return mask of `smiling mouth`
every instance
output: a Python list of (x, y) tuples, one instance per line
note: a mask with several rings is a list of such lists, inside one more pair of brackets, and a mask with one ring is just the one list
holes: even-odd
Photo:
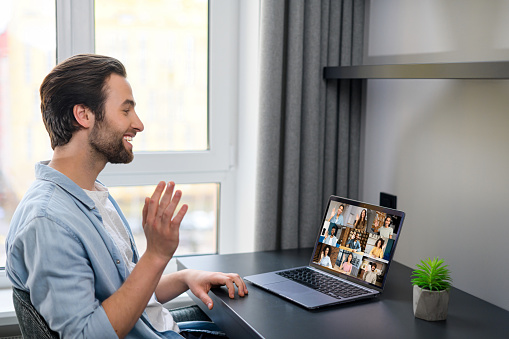
[(127, 142), (131, 142), (133, 139), (133, 137), (129, 136), (124, 136), (124, 140), (129, 141)]

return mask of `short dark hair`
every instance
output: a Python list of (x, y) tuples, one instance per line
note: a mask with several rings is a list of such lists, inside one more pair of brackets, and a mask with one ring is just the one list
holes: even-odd
[(40, 86), (41, 110), (44, 123), (50, 137), (52, 149), (67, 144), (71, 139), (73, 133), (81, 128), (74, 117), (73, 110), (75, 105), (82, 104), (91, 110), (95, 115), (96, 121), (102, 121), (104, 117), (104, 105), (107, 95), (106, 81), (113, 73), (125, 77), (127, 76), (124, 65), (115, 58), (93, 54), (80, 54), (71, 57), (54, 67), (52, 71), (47, 75)]

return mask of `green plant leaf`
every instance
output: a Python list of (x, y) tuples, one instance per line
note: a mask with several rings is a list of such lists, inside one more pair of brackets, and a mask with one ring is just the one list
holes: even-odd
[(437, 257), (433, 259), (429, 258), (421, 261), (421, 263), (416, 265), (417, 269), (412, 272), (411, 278), (411, 283), (425, 289), (438, 291), (443, 290), (450, 288), (452, 280), (450, 276), (450, 272), (448, 266), (444, 264), (444, 260)]

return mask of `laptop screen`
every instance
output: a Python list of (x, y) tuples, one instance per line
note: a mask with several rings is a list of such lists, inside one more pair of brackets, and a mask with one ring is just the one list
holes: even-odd
[(318, 235), (310, 265), (345, 277), (351, 280), (383, 290), (388, 269), (394, 254), (395, 246), (398, 239), (405, 214), (400, 211), (347, 199), (334, 196), (331, 196)]

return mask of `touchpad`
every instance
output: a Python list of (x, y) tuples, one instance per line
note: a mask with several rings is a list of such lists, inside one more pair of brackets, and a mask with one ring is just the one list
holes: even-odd
[(315, 291), (314, 290), (310, 288), (295, 282), (288, 280), (289, 281), (285, 281), (271, 284), (270, 285), (266, 285), (266, 287), (275, 292), (291, 296), (291, 295), (296, 294), (300, 294), (311, 291)]

